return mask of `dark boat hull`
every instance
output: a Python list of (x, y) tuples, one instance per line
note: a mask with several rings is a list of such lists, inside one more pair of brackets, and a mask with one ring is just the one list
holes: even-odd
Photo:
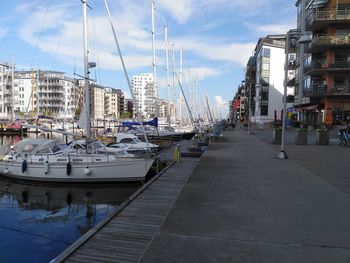
[(151, 135), (147, 135), (147, 137), (151, 140), (160, 140), (162, 139), (176, 141), (187, 140), (191, 140), (194, 136), (197, 133), (195, 132), (181, 132), (177, 133), (169, 134)]
[(0, 128), (0, 135), (17, 135), (26, 134), (27, 132), (27, 128)]

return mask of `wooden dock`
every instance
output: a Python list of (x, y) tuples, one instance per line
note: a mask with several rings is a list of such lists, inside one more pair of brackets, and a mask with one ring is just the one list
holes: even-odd
[[(181, 158), (180, 162), (173, 162), (162, 172), (132, 195), (128, 200), (124, 202), (114, 214), (109, 218), (105, 220), (89, 231), (76, 242), (51, 262), (82, 262), (86, 263), (91, 262), (137, 262), (141, 257), (158, 230), (180, 193), (187, 180), (198, 163), (198, 158)], [(168, 157), (172, 150), (166, 153)]]

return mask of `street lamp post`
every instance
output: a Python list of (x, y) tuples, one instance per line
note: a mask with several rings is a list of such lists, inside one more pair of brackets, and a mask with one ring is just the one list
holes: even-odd
[[(284, 68), (285, 72), (284, 84), (283, 103), (282, 129), (281, 140), (281, 149), (279, 153), (278, 154), (278, 158), (281, 159), (288, 159), (287, 155), (285, 151), (285, 136), (287, 109), (287, 96), (288, 68), (289, 60), (288, 62), (289, 46), (291, 38), (295, 38), (299, 37), (298, 42), (301, 45), (306, 44), (312, 42), (312, 40), (310, 36), (302, 33), (298, 30), (289, 30), (286, 35), (285, 48), (285, 64)], [(300, 62), (302, 65), (303, 61), (303, 57), (300, 58)], [(299, 72), (300, 75), (303, 72)], [(299, 83), (300, 86), (303, 83)]]
[(250, 110), (251, 106), (251, 93), (252, 85), (251, 80), (249, 84), (249, 89), (248, 104), (248, 118), (247, 122), (248, 120), (247, 127), (247, 134), (250, 134), (251, 133), (250, 129), (251, 109)]
[(283, 103), (283, 108), (282, 125), (281, 144), (281, 149), (278, 155), (278, 158), (281, 159), (286, 159), (288, 158), (286, 153), (285, 150), (285, 127), (286, 117), (285, 119), (286, 113), (287, 104), (286, 100), (287, 88), (288, 68), (288, 55), (289, 51), (290, 35), (290, 31), (288, 31), (286, 36), (285, 47), (285, 62), (284, 69), (285, 73), (284, 80), (284, 84)]

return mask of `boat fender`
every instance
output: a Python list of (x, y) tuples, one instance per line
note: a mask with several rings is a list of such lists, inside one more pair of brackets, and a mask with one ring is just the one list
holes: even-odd
[(4, 174), (9, 174), (9, 169), (6, 167), (4, 170)]
[(66, 201), (68, 205), (71, 205), (72, 201), (72, 194), (69, 192), (66, 197)]
[(47, 160), (44, 165), (44, 170), (45, 174), (48, 174), (49, 168), (49, 164)]
[(86, 175), (90, 175), (91, 173), (91, 169), (88, 168), (90, 167), (86, 167), (84, 170), (84, 174)]
[(25, 160), (23, 160), (22, 165), (22, 173), (24, 173), (27, 169), (27, 161)]
[(72, 173), (71, 172), (72, 167), (70, 162), (68, 162), (66, 168), (66, 172), (68, 176)]
[(26, 191), (22, 191), (22, 199), (24, 203), (27, 203), (28, 201), (28, 192)]

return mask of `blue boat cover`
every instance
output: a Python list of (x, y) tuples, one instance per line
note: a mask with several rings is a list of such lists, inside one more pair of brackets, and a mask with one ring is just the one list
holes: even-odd
[[(142, 122), (143, 125), (148, 125), (158, 127), (158, 118), (156, 117), (150, 121), (146, 122)], [(132, 126), (137, 125), (141, 125), (141, 122), (122, 122), (122, 125), (125, 126), (129, 127)]]

